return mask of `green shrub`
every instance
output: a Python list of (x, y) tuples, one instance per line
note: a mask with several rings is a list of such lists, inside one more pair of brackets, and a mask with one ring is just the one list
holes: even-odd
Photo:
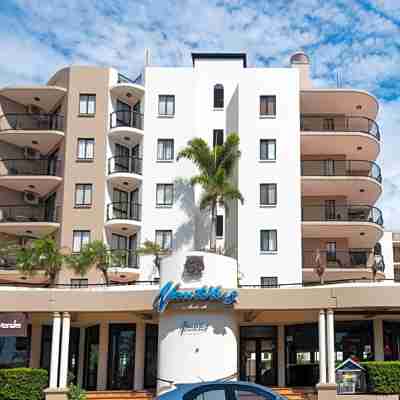
[(16, 368), (12, 369), (0, 369), (0, 400), (41, 400), (44, 396), (43, 391), (48, 385), (48, 375), (47, 371), (42, 369), (20, 368)]
[(67, 393), (68, 400), (87, 400), (86, 393), (80, 386), (71, 384), (72, 385), (69, 385), (68, 395)]
[(360, 364), (366, 369), (367, 375), (367, 382), (369, 391), (376, 393), (387, 394), (400, 394), (400, 361), (376, 361), (374, 362), (365, 362)]

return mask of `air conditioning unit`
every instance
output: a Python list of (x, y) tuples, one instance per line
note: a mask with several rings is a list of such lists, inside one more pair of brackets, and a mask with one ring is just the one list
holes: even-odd
[(27, 191), (25, 192), (24, 193), (24, 201), (28, 204), (35, 205), (39, 204), (39, 196), (35, 193)]
[(39, 151), (30, 147), (24, 147), (24, 158), (27, 159), (40, 159), (41, 155)]

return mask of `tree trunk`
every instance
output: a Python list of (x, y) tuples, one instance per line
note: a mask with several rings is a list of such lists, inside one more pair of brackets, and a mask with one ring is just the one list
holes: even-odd
[(216, 250), (216, 228), (217, 210), (216, 203), (213, 203), (212, 207), (211, 208), (211, 223), (210, 242), (210, 250), (215, 252)]
[(105, 281), (105, 283), (108, 287), (110, 281), (109, 280), (108, 272), (106, 268), (102, 269), (103, 276)]

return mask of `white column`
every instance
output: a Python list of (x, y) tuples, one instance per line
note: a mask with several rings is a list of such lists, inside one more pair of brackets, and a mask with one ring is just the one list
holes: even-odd
[(135, 360), (134, 383), (134, 390), (142, 390), (144, 385), (144, 374), (145, 352), (145, 324), (142, 322), (137, 322), (136, 325), (136, 332), (135, 355)]
[(373, 324), (374, 344), (374, 352), (375, 358), (374, 356), (375, 361), (384, 361), (384, 346), (383, 325), (383, 321), (380, 319), (375, 319), (377, 320), (373, 320)]
[(319, 315), (319, 373), (320, 377), (319, 384), (326, 384), (327, 380), (326, 373), (326, 333), (325, 314), (325, 310), (320, 310)]
[(60, 371), (59, 388), (67, 388), (68, 371), (69, 349), (70, 327), (70, 315), (68, 312), (64, 312), (63, 315), (62, 331), (61, 352)]
[(334, 313), (331, 309), (327, 311), (327, 353), (328, 364), (327, 362), (328, 368), (328, 381), (331, 385), (336, 383), (335, 374), (335, 342), (334, 319)]
[(278, 367), (278, 386), (283, 387), (285, 386), (285, 371), (286, 367), (285, 356), (285, 329), (284, 325), (279, 325), (277, 331), (277, 335)]
[(61, 320), (60, 313), (54, 311), (53, 316), (52, 342), (51, 351), (50, 377), (49, 386), (52, 389), (56, 389), (58, 386), (58, 372), (59, 356), (60, 336)]

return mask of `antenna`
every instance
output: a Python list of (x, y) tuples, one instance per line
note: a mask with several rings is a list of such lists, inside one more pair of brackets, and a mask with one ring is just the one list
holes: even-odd
[(336, 74), (336, 78), (337, 88), (341, 88), (342, 86), (342, 80), (341, 75), (339, 71), (337, 71)]
[(151, 49), (147, 48), (145, 50), (145, 64), (144, 62), (145, 67), (149, 66), (150, 64), (150, 50)]

